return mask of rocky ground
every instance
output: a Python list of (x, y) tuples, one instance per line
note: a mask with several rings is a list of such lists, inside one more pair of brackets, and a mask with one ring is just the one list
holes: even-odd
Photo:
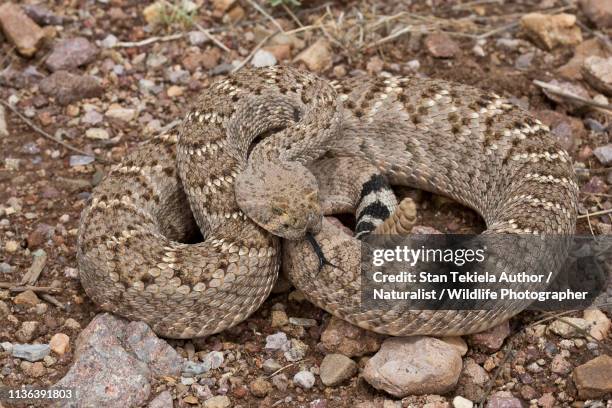
[[(257, 313), (235, 328), (205, 339), (167, 342), (156, 337), (146, 325), (99, 314), (79, 284), (75, 258), (76, 233), (80, 214), (91, 192), (110, 166), (143, 140), (176, 123), (200, 89), (216, 77), (246, 65), (290, 64), (307, 68), (331, 79), (366, 73), (373, 75), (405, 74), (461, 81), (501, 94), (534, 113), (573, 156), (581, 188), (579, 233), (605, 236), (612, 234), (612, 149), (610, 120), (612, 89), (612, 3), (606, 0), (555, 1), (387, 2), (377, 0), (305, 1), (298, 6), (289, 1), (255, 2), (251, 0), (203, 0), (148, 3), (129, 0), (60, 0), (1, 4), (0, 115), (0, 378), (2, 386), (17, 387), (24, 385), (75, 387), (83, 392), (81, 406), (218, 407), (470, 407), (478, 403), (491, 407), (612, 407), (612, 345), (609, 306), (557, 316), (527, 311), (484, 334), (438, 340), (431, 338), (388, 339), (356, 329), (309, 304), (298, 291), (282, 284)], [(484, 226), (472, 211), (425, 192), (402, 190), (416, 201), (421, 231), (479, 232)], [(612, 300), (611, 288), (602, 301)], [(397, 366), (403, 375), (390, 375)]]

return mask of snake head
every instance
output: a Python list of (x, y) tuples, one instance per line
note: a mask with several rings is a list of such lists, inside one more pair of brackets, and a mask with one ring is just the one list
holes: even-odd
[(316, 233), (321, 229), (322, 221), (322, 212), (319, 201), (317, 181), (310, 171), (300, 164), (295, 162), (259, 162), (248, 164), (245, 170), (237, 176), (235, 187), (235, 198), (242, 211), (257, 224), (271, 233), (280, 237), (293, 240), (304, 238), (307, 233)]

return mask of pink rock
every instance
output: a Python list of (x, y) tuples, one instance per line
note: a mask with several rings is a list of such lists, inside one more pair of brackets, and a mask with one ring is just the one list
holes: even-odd
[(487, 351), (492, 352), (499, 350), (503, 344), (504, 340), (510, 333), (510, 329), (508, 321), (506, 321), (498, 325), (483, 332), (470, 335), (469, 338), (471, 344), (476, 347), (479, 347)]
[(453, 58), (460, 50), (458, 45), (448, 34), (444, 33), (434, 33), (427, 36), (425, 40), (425, 45), (429, 53), (433, 56), (437, 58)]
[(359, 356), (369, 353), (376, 352), (380, 347), (382, 337), (375, 333), (364, 330), (342, 320), (332, 316), (321, 335), (321, 341), (318, 347), (325, 353), (338, 353), (348, 357)]
[(51, 53), (46, 60), (45, 64), (49, 70), (53, 71), (64, 70), (69, 70), (86, 64), (94, 60), (99, 50), (84, 37), (77, 37), (64, 40), (55, 45)]
[(27, 57), (33, 56), (37, 50), (39, 44), (44, 37), (44, 32), (33, 20), (29, 18), (21, 8), (17, 5), (6, 1), (0, 8), (0, 25), (6, 37), (17, 49), (20, 54)]
[(385, 391), (397, 397), (403, 397), (407, 395), (438, 394), (443, 394), (451, 390), (456, 386), (462, 367), (461, 357), (456, 348), (436, 338), (420, 336), (404, 337), (387, 338), (378, 353), (367, 361), (363, 374), (363, 378), (374, 387)]

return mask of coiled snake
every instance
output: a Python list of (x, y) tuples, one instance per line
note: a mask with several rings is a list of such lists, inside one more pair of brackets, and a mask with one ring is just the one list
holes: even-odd
[[(242, 70), (207, 87), (184, 119), (178, 134), (165, 134), (150, 140), (117, 164), (93, 193), (90, 203), (83, 212), (78, 235), (78, 260), (82, 284), (88, 294), (101, 308), (134, 320), (144, 320), (160, 335), (176, 338), (190, 338), (219, 332), (244, 320), (265, 301), (277, 277), (281, 261), (280, 237), (285, 238), (285, 262), (291, 281), (316, 304), (334, 314), (364, 328), (393, 335), (428, 334), (445, 335), (475, 332), (491, 327), (519, 310), (425, 311), (364, 311), (360, 309), (359, 241), (341, 233), (321, 215), (354, 207), (358, 198), (345, 180), (365, 180), (360, 173), (366, 168), (385, 177), (391, 184), (412, 186), (442, 194), (476, 210), (485, 219), (488, 234), (573, 234), (578, 190), (569, 155), (552, 140), (545, 126), (501, 97), (467, 86), (428, 78), (356, 78), (333, 84), (312, 74), (287, 67)], [(319, 261), (303, 236), (312, 232), (331, 264), (317, 273)], [(191, 243), (198, 234), (192, 216), (202, 234), (201, 242)], [(522, 255), (507, 253), (509, 263)]]

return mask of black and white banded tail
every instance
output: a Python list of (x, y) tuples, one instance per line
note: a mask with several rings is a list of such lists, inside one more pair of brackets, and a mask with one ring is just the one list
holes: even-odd
[(361, 238), (375, 230), (377, 226), (383, 223), (394, 211), (397, 207), (398, 203), (394, 193), (391, 187), (388, 183), (385, 177), (379, 174), (373, 174), (368, 181), (363, 184), (356, 212), (356, 219), (355, 238)]

